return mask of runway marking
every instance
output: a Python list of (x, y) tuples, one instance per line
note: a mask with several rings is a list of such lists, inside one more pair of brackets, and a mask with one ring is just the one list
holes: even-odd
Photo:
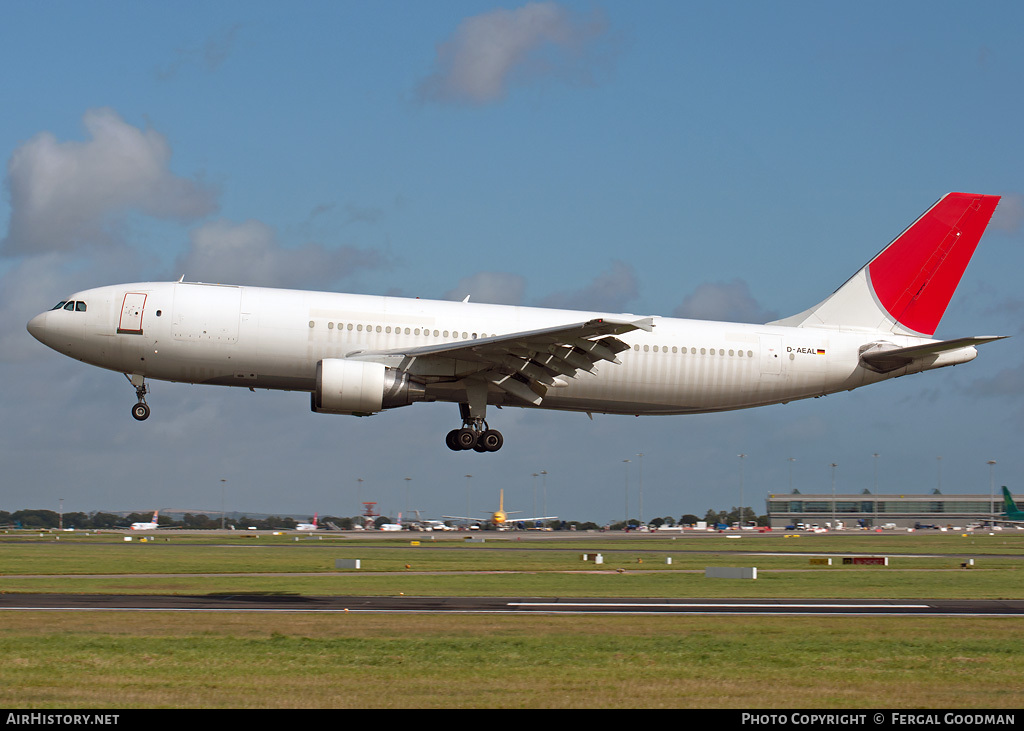
[(933, 606), (928, 604), (839, 604), (759, 603), (607, 603), (603, 602), (585, 603), (559, 602), (521, 602), (517, 603), (509, 603), (509, 606), (534, 607), (569, 607), (662, 608), (666, 607), (679, 608), (796, 608), (819, 609), (865, 609), (869, 608), (890, 609), (927, 609)]

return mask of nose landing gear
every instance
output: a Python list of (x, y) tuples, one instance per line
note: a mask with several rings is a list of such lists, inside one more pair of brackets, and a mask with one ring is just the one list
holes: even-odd
[(125, 374), (128, 379), (135, 388), (138, 401), (132, 408), (132, 416), (138, 421), (144, 421), (150, 416), (150, 408), (146, 402), (145, 396), (149, 389), (143, 376), (133, 374), (131, 375)]

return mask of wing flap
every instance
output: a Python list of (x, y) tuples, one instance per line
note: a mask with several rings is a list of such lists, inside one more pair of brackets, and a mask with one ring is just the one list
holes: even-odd
[(574, 378), (581, 372), (593, 373), (597, 362), (622, 363), (616, 355), (631, 347), (615, 336), (637, 330), (653, 331), (654, 317), (633, 319), (597, 318), (583, 322), (482, 338), (410, 348), (350, 353), (348, 357), (361, 360), (394, 359), (401, 357), (405, 369), (418, 358), (428, 357), (457, 361), (462, 365), (478, 364), (479, 368), (470, 374), (460, 372), (463, 377), (481, 378), (505, 392), (532, 405), (540, 405), (549, 387), (566, 385), (560, 378)]

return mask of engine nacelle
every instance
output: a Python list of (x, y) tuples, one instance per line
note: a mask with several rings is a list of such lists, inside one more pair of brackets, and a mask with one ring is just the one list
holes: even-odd
[(426, 398), (424, 385), (409, 380), (408, 373), (387, 367), (380, 363), (343, 359), (324, 359), (317, 363), (315, 391), (311, 394), (311, 409), (315, 412), (366, 416), (391, 408), (407, 405)]

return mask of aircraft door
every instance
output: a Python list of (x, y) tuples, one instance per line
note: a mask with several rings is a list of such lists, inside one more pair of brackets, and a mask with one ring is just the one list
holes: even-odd
[(124, 297), (117, 332), (121, 334), (143, 334), (142, 322), (147, 295), (143, 293), (126, 293)]

